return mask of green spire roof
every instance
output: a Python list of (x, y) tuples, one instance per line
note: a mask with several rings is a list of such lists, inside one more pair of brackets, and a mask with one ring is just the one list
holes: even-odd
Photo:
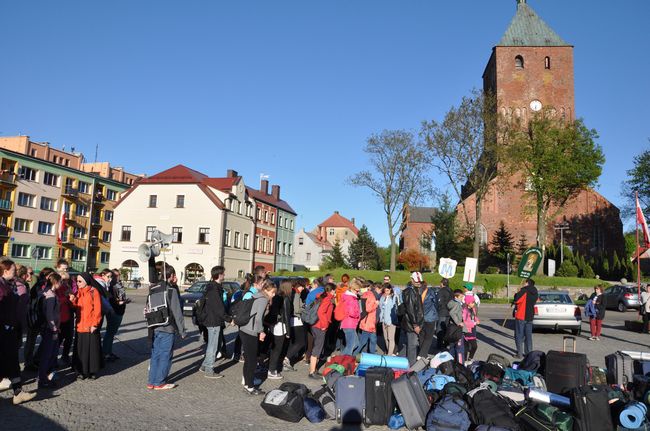
[(509, 27), (497, 45), (498, 46), (570, 46), (537, 15), (533, 9), (526, 4), (525, 0), (518, 0), (517, 11), (511, 22)]

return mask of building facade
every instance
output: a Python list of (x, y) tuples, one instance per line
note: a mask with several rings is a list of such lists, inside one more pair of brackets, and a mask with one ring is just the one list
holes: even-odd
[[(435, 213), (436, 209), (427, 207), (413, 207), (407, 206), (403, 212), (403, 224), (404, 228), (400, 235), (400, 242), (399, 246), (400, 251), (410, 250), (414, 250), (428, 255), (432, 249), (430, 241), (434, 226), (433, 227), (432, 218)], [(435, 252), (435, 233), (433, 237), (434, 242), (433, 249)]]
[(315, 271), (319, 270), (323, 260), (332, 252), (332, 245), (325, 241), (319, 240), (317, 236), (310, 232), (306, 232), (303, 227), (295, 234), (294, 241), (293, 269), (297, 271), (306, 270)]
[(342, 251), (347, 256), (350, 244), (358, 237), (359, 230), (355, 224), (355, 218), (348, 219), (340, 215), (339, 211), (335, 211), (332, 215), (318, 225), (316, 229), (312, 232), (320, 241), (324, 241), (332, 245), (333, 245), (338, 241)]

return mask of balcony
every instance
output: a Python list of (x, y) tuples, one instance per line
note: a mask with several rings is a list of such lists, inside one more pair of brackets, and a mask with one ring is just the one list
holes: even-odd
[(0, 175), (0, 184), (11, 186), (16, 186), (16, 179), (17, 175), (13, 172), (1, 172)]
[(89, 241), (89, 246), (92, 248), (99, 248), (99, 242), (97, 237), (91, 237)]
[(7, 211), (13, 211), (12, 206), (12, 202), (9, 200), (4, 199), (0, 199), (0, 210)]
[(10, 231), (8, 227), (6, 226), (0, 226), (0, 237), (9, 237), (10, 235)]
[(63, 196), (74, 199), (78, 198), (79, 194), (79, 191), (71, 186), (66, 186), (63, 191)]
[(96, 193), (93, 197), (93, 204), (102, 206), (103, 205), (104, 205), (105, 198), (103, 194), (101, 193)]
[(91, 222), (93, 227), (98, 228), (102, 226), (101, 219), (100, 217), (96, 216), (94, 217), (92, 217), (92, 221)]

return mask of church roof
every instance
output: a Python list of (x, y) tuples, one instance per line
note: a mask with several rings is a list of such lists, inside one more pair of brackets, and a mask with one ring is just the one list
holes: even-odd
[(505, 33), (497, 45), (498, 46), (572, 46), (566, 42), (546, 24), (524, 0), (519, 0), (516, 13)]
[(437, 210), (436, 208), (428, 207), (409, 207), (409, 211), (408, 215), (409, 217), (409, 222), (416, 223), (432, 223), (432, 217), (436, 214)]

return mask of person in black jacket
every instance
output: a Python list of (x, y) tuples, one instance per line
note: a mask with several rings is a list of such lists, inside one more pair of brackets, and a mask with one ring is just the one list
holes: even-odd
[(423, 280), (421, 273), (417, 272), (413, 272), (411, 276), (411, 281), (407, 286), (402, 293), (402, 297), (404, 313), (401, 323), (401, 328), (406, 334), (407, 356), (409, 361), (409, 365), (413, 365), (417, 359), (417, 353), (419, 342), (419, 335), (424, 323), (424, 317), (422, 301), (418, 290)]
[(214, 266), (211, 271), (211, 280), (207, 285), (205, 293), (205, 317), (202, 323), (207, 328), (208, 337), (205, 358), (200, 368), (205, 374), (205, 378), (222, 378), (224, 375), (214, 372), (214, 365), (216, 354), (219, 350), (219, 346), (221, 339), (220, 335), (224, 322), (229, 321), (224, 304), (222, 283), (224, 279), (225, 268), (222, 266)]
[(438, 303), (437, 307), (439, 323), (438, 322), (437, 345), (438, 350), (443, 350), (445, 347), (444, 336), (446, 332), (450, 317), (448, 306), (449, 302), (453, 300), (454, 296), (449, 286), (449, 279), (443, 278), (438, 289), (437, 294)]
[(269, 328), (273, 336), (272, 344), (272, 348), (269, 355), (268, 378), (273, 380), (282, 379), (283, 363), (289, 341), (290, 333), (289, 331), (291, 319), (293, 315), (292, 295), (293, 289), (291, 280), (285, 280), (280, 283), (278, 294), (272, 299), (268, 314), (264, 317), (264, 325)]

